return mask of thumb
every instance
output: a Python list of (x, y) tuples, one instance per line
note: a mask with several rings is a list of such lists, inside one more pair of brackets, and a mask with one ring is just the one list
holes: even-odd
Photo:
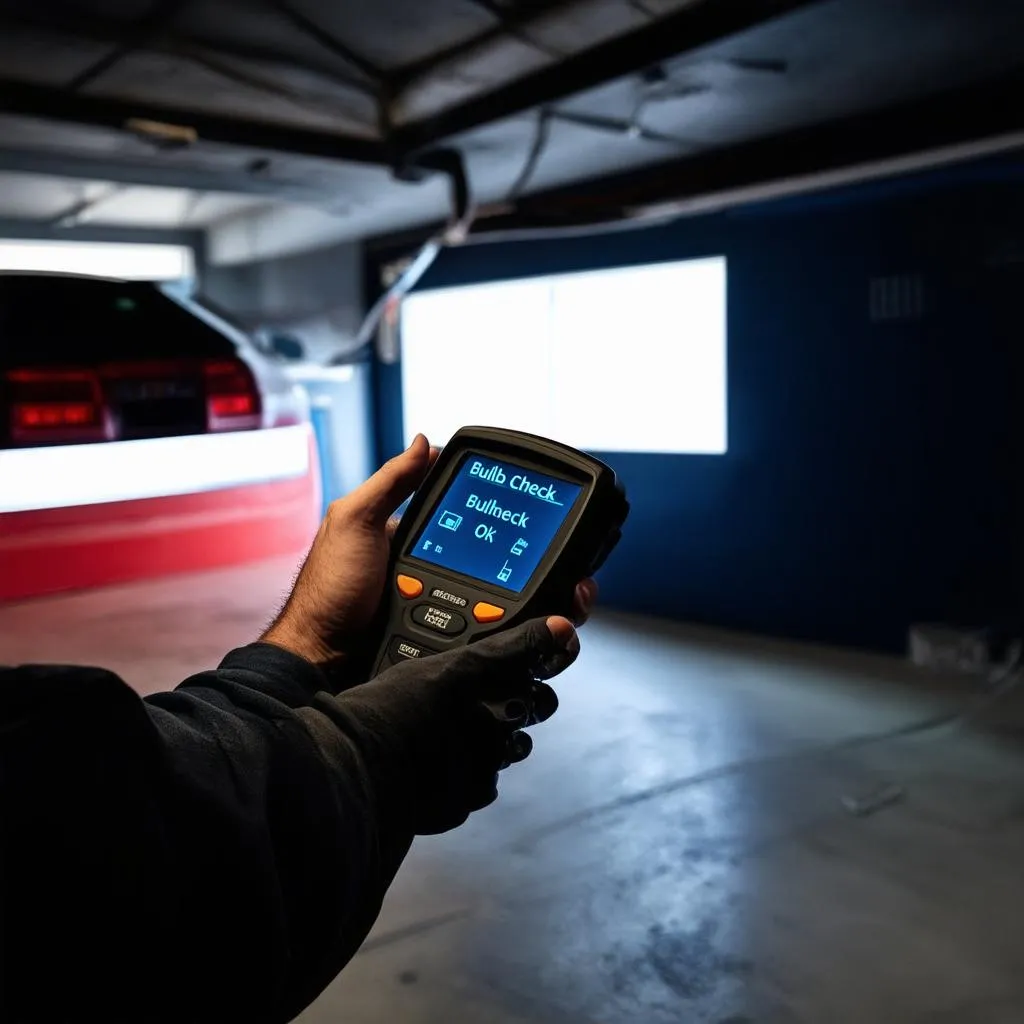
[(421, 483), (430, 465), (430, 447), (424, 435), (417, 434), (410, 446), (403, 452), (391, 459), (363, 484), (349, 495), (351, 506), (381, 525), (385, 524), (390, 516)]
[(534, 619), (515, 628), (496, 633), (461, 650), (462, 668), (468, 674), (520, 676), (542, 678), (548, 678), (559, 673), (572, 664), (579, 652), (579, 639), (571, 623), (561, 616)]

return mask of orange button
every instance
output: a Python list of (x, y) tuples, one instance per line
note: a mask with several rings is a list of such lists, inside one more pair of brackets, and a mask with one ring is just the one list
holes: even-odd
[(485, 602), (478, 602), (473, 609), (474, 618), (481, 623), (488, 623), (500, 620), (505, 615), (505, 609), (501, 607)]
[(397, 574), (396, 582), (399, 592), (404, 598), (411, 599), (419, 596), (423, 591), (424, 587), (422, 581), (414, 577), (401, 574)]

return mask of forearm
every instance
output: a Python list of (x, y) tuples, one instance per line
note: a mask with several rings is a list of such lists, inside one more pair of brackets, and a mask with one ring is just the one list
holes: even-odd
[[(324, 677), (305, 660), (267, 645), (254, 645), (229, 654), (218, 671), (188, 680), (175, 693), (151, 700), (154, 716), (170, 710), (174, 718), (162, 726), (171, 748), (188, 752), (181, 770), (190, 777), (196, 745), (173, 741), (198, 707), (204, 731), (225, 756), (231, 779), (221, 778), (223, 805), (205, 833), (195, 833), (185, 823), (181, 832), (198, 843), (189, 859), (208, 866), (196, 883), (212, 882), (211, 895), (219, 901), (232, 892), (251, 919), (245, 935), (235, 938), (251, 947), (245, 963), (262, 960), (264, 977), (275, 978), (275, 993), (266, 992), (260, 1006), (277, 1005), (280, 1020), (288, 1020), (308, 1004), (351, 958), (374, 923), (385, 893), (411, 844), (414, 818), (408, 795), (418, 767), (408, 753), (408, 731), (377, 709), (372, 692), (362, 714), (346, 713), (346, 697), (333, 698), (323, 690)], [(255, 898), (264, 900), (258, 923), (249, 909)], [(192, 795), (205, 803), (213, 786), (198, 792), (192, 781)], [(211, 829), (223, 830), (222, 843), (206, 842)], [(240, 871), (236, 863), (255, 852), (250, 869)]]
[[(92, 1007), (113, 1019), (288, 1020), (325, 985), (357, 948), (377, 915), (381, 899), (412, 839), (412, 813), (402, 798), (403, 774), (385, 766), (406, 761), (402, 751), (386, 752), (397, 737), (380, 738), (355, 719), (340, 728), (330, 716), (311, 709), (318, 681), (316, 670), (283, 652), (254, 647), (230, 654), (221, 669), (189, 679), (177, 691), (141, 701), (119, 679), (100, 670), (21, 669), (3, 674), (3, 831), (0, 835), (4, 992), (12, 1010), (26, 1000), (42, 1011), (79, 1017)], [(65, 985), (48, 984), (42, 968), (57, 961), (71, 974)]]

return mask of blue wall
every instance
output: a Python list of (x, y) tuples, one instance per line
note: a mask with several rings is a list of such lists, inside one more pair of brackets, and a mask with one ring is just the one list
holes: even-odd
[[(1023, 465), (1017, 407), (1019, 316), (1016, 299), (1024, 282), (1014, 258), (1019, 186), (958, 181), (935, 177), (681, 221), (667, 228), (592, 238), (447, 251), (422, 283), (430, 287), (510, 276), (726, 253), (729, 273), (729, 451), (725, 456), (605, 455), (625, 480), (634, 507), (622, 544), (602, 573), (603, 601), (608, 605), (750, 630), (881, 649), (901, 649), (910, 622), (926, 620), (983, 624), (1009, 614), (1018, 603), (1022, 506), (1014, 481)], [(923, 273), (927, 312), (919, 322), (871, 324), (868, 311), (869, 280), (876, 275)], [(386, 448), (400, 436), (398, 374), (391, 367), (377, 379), (385, 416), (379, 434)]]

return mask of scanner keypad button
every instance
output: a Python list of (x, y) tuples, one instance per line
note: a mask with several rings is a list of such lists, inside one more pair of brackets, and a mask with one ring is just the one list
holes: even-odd
[(389, 657), (392, 663), (399, 663), (405, 660), (414, 660), (435, 653), (435, 651), (419, 643), (397, 635), (392, 639), (389, 649)]
[(481, 601), (476, 603), (473, 608), (473, 615), (477, 622), (484, 623), (491, 623), (501, 620), (505, 614), (505, 609), (499, 606), (486, 602)]
[(396, 577), (396, 584), (399, 592), (405, 599), (411, 599), (420, 596), (424, 590), (424, 586), (422, 581), (415, 577), (399, 573)]
[(465, 618), (457, 612), (432, 604), (421, 604), (412, 610), (412, 619), (416, 624), (433, 631), (449, 635), (457, 635), (465, 630), (467, 623)]

